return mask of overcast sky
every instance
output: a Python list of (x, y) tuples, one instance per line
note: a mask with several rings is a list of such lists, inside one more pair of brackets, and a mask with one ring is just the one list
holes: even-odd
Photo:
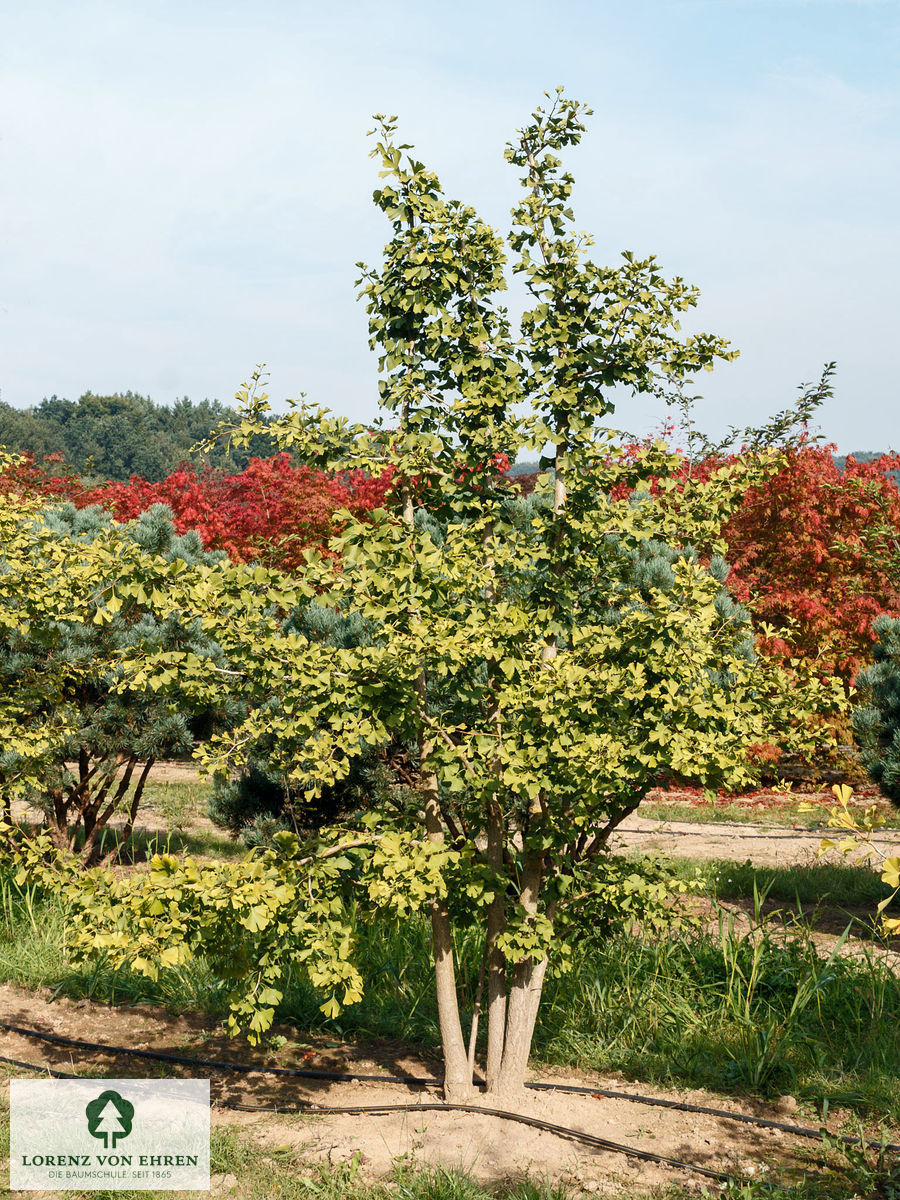
[[(827, 360), (837, 360), (836, 396), (822, 412), (822, 430), (844, 450), (900, 447), (900, 400), (896, 364), (900, 262), (900, 3), (896, 0), (482, 0), (309, 3), (305, 0), (34, 0), (2, 6), (0, 32), (0, 398), (22, 408), (48, 396), (133, 390), (167, 403), (182, 395), (228, 400), (258, 362), (269, 364), (272, 399), (300, 394), (357, 419), (375, 412), (376, 372), (354, 286), (356, 261), (376, 262), (388, 228), (370, 201), (377, 179), (365, 136), (375, 110), (400, 114), (401, 130), (446, 187), (505, 232), (518, 184), (502, 147), (547, 91), (560, 83), (595, 109), (588, 134), (571, 156), (577, 224), (596, 235), (595, 258), (612, 263), (622, 249), (657, 254), (666, 273), (683, 275), (703, 291), (696, 326), (730, 338), (742, 356), (701, 380), (700, 426), (712, 432), (758, 420), (789, 403)], [(627, 399), (614, 422), (645, 433), (665, 414)]]

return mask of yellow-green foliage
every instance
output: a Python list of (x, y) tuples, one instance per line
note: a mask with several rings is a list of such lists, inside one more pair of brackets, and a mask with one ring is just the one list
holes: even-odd
[[(246, 718), (208, 743), (203, 761), (217, 772), (239, 765), (263, 738), (273, 762), (308, 798), (345, 777), (363, 747), (410, 746), (418, 790), (410, 803), (386, 803), (370, 819), (243, 863), (208, 867), (156, 859), (150, 873), (125, 882), (98, 878), (90, 900), (79, 899), (79, 944), (101, 948), (145, 970), (200, 948), (234, 979), (233, 1020), (257, 1033), (268, 1022), (289, 961), (300, 960), (330, 995), (329, 1012), (360, 992), (341, 904), (363, 897), (373, 907), (431, 906), (445, 1049), (460, 1087), (467, 1068), (452, 979), (449, 921), (485, 923), (493, 984), (509, 982), (509, 1080), (520, 1084), (547, 956), (559, 959), (580, 923), (605, 912), (628, 920), (634, 896), (659, 906), (659, 881), (613, 884), (604, 868), (607, 832), (657, 783), (678, 774), (711, 786), (737, 786), (754, 778), (749, 748), (772, 739), (802, 749), (816, 742), (807, 718), (840, 702), (840, 690), (753, 657), (746, 616), (722, 600), (722, 578), (703, 565), (725, 551), (719, 529), (745, 487), (777, 465), (772, 454), (724, 467), (705, 482), (685, 476), (662, 445), (628, 452), (601, 423), (612, 408), (610, 388), (668, 396), (681, 380), (733, 355), (722, 338), (680, 334), (679, 317), (696, 304), (697, 290), (627, 252), (615, 267), (599, 267), (586, 256), (587, 241), (570, 229), (572, 181), (556, 154), (581, 139), (583, 107), (559, 94), (517, 136), (506, 157), (525, 172), (509, 246), (529, 304), (516, 335), (496, 295), (504, 288), (505, 244), (471, 209), (444, 196), (438, 178), (394, 141), (395, 122), (380, 118), (375, 155), (383, 182), (374, 197), (392, 227), (381, 270), (362, 269), (372, 346), (379, 352), (384, 423), (363, 428), (302, 403), (272, 422), (256, 385), (245, 390), (236, 442), (261, 432), (329, 468), (394, 472), (389, 507), (358, 521), (348, 511), (331, 546), (341, 565), (308, 551), (305, 570), (293, 579), (253, 566), (125, 563), (105, 606), (131, 598), (196, 621), (222, 648), (227, 667), (213, 668), (188, 651), (122, 655), (129, 688), (178, 686), (200, 702), (227, 689), (247, 706)], [(351, 647), (326, 646), (283, 619), (294, 605), (312, 599), (368, 621), (372, 638)], [(541, 453), (549, 443), (556, 486), (520, 503), (497, 476), (496, 456)], [(634, 576), (631, 561), (656, 540), (672, 552), (667, 586)], [(74, 561), (73, 586), (91, 568)], [(65, 603), (62, 576), (51, 602)]]
[[(739, 631), (716, 608), (717, 583), (695, 562), (678, 563), (675, 589), (643, 597), (638, 590), (622, 592), (615, 619), (584, 620), (549, 663), (542, 660), (548, 620), (524, 588), (494, 602), (485, 598), (484, 523), (472, 520), (449, 529), (441, 542), (385, 512), (374, 526), (350, 521), (339, 541), (344, 569), (311, 555), (303, 582), (286, 580), (262, 568), (129, 562), (107, 603), (138, 594), (157, 611), (195, 615), (223, 646), (230, 667), (222, 674), (186, 651), (121, 660), (128, 687), (165, 688), (177, 674), (179, 686), (202, 698), (228, 686), (246, 698), (277, 697), (264, 716), (253, 706), (243, 724), (214, 740), (204, 753), (209, 764), (226, 765), (265, 728), (274, 735), (281, 765), (310, 793), (339, 777), (360, 745), (426, 731), (433, 744), (430, 761), (453, 812), (469, 831), (466, 841), (429, 842), (412, 816), (375, 815), (358, 829), (326, 831), (309, 847), (283, 835), (278, 849), (235, 863), (198, 864), (164, 855), (130, 877), (91, 871), (78, 880), (67, 860), (48, 868), (48, 845), (31, 845), (23, 868), (66, 888), (73, 905), (73, 946), (148, 974), (202, 952), (233, 985), (232, 1024), (256, 1035), (270, 1023), (289, 964), (300, 965), (327, 994), (328, 1013), (358, 998), (363, 984), (353, 964), (347, 902), (403, 913), (444, 895), (475, 919), (508, 881), (488, 870), (478, 854), (486, 798), (500, 794), (506, 815), (510, 877), (522, 870), (524, 813), (536, 797), (549, 814), (539, 833), (547, 866), (546, 905), (534, 916), (512, 904), (501, 946), (510, 959), (566, 946), (566, 930), (599, 904), (639, 915), (641, 903), (660, 902), (659, 884), (610, 880), (602, 864), (578, 863), (570, 849), (667, 770), (737, 785), (752, 776), (745, 749), (778, 726), (800, 745), (812, 740), (801, 718), (828, 695), (819, 682), (790, 680), (779, 668), (744, 654)], [(380, 632), (372, 644), (348, 649), (328, 648), (286, 630), (276, 616), (298, 597), (312, 595), (373, 619)], [(596, 572), (610, 571), (603, 535), (639, 542), (667, 519), (662, 496), (635, 506), (626, 500), (597, 502), (590, 539)], [(523, 530), (505, 526), (494, 551), (494, 571), (511, 581), (540, 554), (544, 536), (538, 517)], [(464, 693), (466, 707), (442, 712), (424, 706), (416, 683), (421, 672)], [(697, 490), (701, 514), (714, 509), (718, 480)], [(71, 604), (84, 584), (79, 563), (68, 570)]]

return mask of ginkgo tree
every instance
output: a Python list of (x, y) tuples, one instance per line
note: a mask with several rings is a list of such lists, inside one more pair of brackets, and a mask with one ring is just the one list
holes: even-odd
[[(545, 974), (552, 963), (564, 970), (568, 945), (587, 921), (630, 916), (665, 899), (665, 882), (647, 880), (608, 853), (609, 834), (653, 786), (673, 777), (738, 786), (754, 777), (754, 751), (772, 735), (810, 747), (809, 713), (837, 702), (835, 688), (755, 657), (747, 614), (726, 595), (720, 526), (753, 476), (774, 468), (775, 458), (729, 464), (703, 480), (687, 479), (662, 445), (626, 452), (603, 422), (615, 389), (669, 396), (682, 379), (733, 353), (712, 335), (681, 336), (677, 318), (697, 303), (697, 291), (628, 252), (617, 267), (598, 267), (588, 256), (589, 239), (572, 231), (571, 180), (557, 154), (580, 141), (586, 109), (559, 92), (521, 130), (506, 156), (522, 173), (523, 195), (513, 214), (511, 271), (524, 282), (528, 306), (516, 330), (500, 301), (507, 265), (505, 241), (469, 207), (445, 197), (436, 176), (397, 142), (395, 120), (379, 118), (375, 151), (383, 182), (374, 197), (392, 227), (381, 267), (361, 271), (372, 343), (379, 353), (383, 420), (363, 428), (302, 402), (265, 427), (278, 443), (333, 470), (357, 469), (392, 480), (385, 506), (361, 519), (348, 512), (327, 557), (311, 549), (293, 583), (262, 567), (214, 565), (181, 568), (159, 602), (196, 619), (221, 648), (227, 668), (211, 668), (189, 652), (130, 656), (129, 687), (177, 669), (180, 687), (197, 698), (226, 686), (247, 703), (247, 719), (214, 737), (204, 752), (212, 768), (225, 771), (265, 738), (273, 765), (309, 800), (344, 778), (367, 747), (406, 746), (412, 771), (394, 799), (301, 845), (291, 834), (244, 863), (200, 864), (160, 857), (143, 878), (98, 878), (74, 903), (73, 940), (148, 973), (198, 952), (233, 982), (231, 1024), (257, 1035), (270, 1023), (289, 971), (302, 966), (324, 991), (326, 1013), (358, 999), (365, 984), (353, 962), (353, 908), (402, 916), (419, 907), (429, 911), (447, 1099), (464, 1099), (473, 1088), (481, 994), (469, 1030), (463, 1029), (454, 955), (453, 926), (479, 926), (484, 941), (485, 1079), (489, 1093), (506, 1094), (522, 1087)], [(327, 645), (284, 615), (286, 605), (311, 601), (364, 622), (368, 633), (351, 645)], [(498, 455), (543, 452), (553, 474), (526, 499), (497, 477)], [(243, 393), (244, 414), (232, 437), (251, 438), (267, 413), (266, 398), (255, 384)]]

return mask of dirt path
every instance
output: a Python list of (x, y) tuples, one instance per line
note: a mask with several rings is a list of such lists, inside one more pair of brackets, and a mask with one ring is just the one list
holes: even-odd
[[(844, 862), (840, 854), (833, 851), (827, 859), (817, 860), (817, 851), (825, 833), (820, 830), (801, 830), (776, 826), (718, 822), (700, 823), (671, 820), (658, 821), (631, 814), (615, 832), (610, 844), (617, 849), (630, 848), (658, 851), (663, 854), (681, 857), (750, 861), (762, 866), (810, 865), (817, 861)], [(888, 830), (874, 838), (875, 849), (886, 856), (900, 853), (900, 830)]]
[[(486, 1183), (526, 1174), (547, 1177), (601, 1196), (616, 1196), (625, 1188), (649, 1189), (676, 1182), (700, 1189), (701, 1178), (607, 1152), (595, 1151), (561, 1137), (492, 1116), (454, 1112), (413, 1111), (386, 1115), (244, 1113), (224, 1108), (224, 1102), (296, 1106), (302, 1099), (325, 1105), (415, 1104), (440, 1098), (434, 1089), (228, 1074), (202, 1069), (191, 1073), (212, 1079), (214, 1122), (242, 1126), (264, 1151), (289, 1146), (311, 1162), (348, 1163), (359, 1153), (362, 1174), (371, 1179), (389, 1174), (399, 1162), (436, 1163), (464, 1168)], [(50, 1000), (50, 994), (0, 985), (0, 1019), (16, 1025), (111, 1045), (160, 1049), (189, 1056), (371, 1074), (433, 1074), (436, 1064), (388, 1042), (364, 1047), (312, 1038), (299, 1044), (294, 1029), (280, 1030), (291, 1041), (274, 1056), (230, 1039), (213, 1023), (193, 1014), (172, 1015), (152, 1006), (110, 1008), (87, 1001)], [(629, 1101), (552, 1092), (528, 1093), (522, 1100), (497, 1105), (611, 1140), (708, 1167), (754, 1177), (771, 1160), (781, 1178), (799, 1167), (809, 1143), (778, 1131), (757, 1128), (706, 1115), (644, 1106)], [(152, 1062), (59, 1047), (3, 1031), (0, 1035), (0, 1055), (75, 1073), (151, 1078), (160, 1068)], [(602, 1087), (689, 1102), (805, 1124), (792, 1101), (764, 1105), (692, 1091), (665, 1091), (645, 1084), (639, 1088), (614, 1077), (587, 1080), (558, 1072), (542, 1072), (544, 1081)]]

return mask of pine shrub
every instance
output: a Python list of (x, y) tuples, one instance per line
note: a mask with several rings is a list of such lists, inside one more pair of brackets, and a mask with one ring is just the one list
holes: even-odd
[(861, 672), (855, 681), (863, 702), (853, 713), (853, 727), (860, 749), (861, 760), (870, 778), (900, 808), (900, 619), (882, 615), (875, 620), (872, 626), (877, 638), (873, 651), (874, 663)]

